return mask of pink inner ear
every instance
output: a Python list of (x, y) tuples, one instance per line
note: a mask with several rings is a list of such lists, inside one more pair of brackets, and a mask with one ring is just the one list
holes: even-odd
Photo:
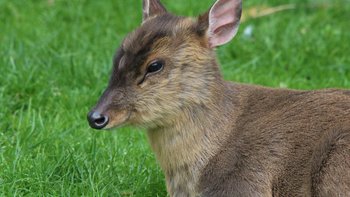
[(241, 13), (241, 0), (218, 0), (211, 9), (209, 13), (209, 41), (212, 48), (222, 45), (230, 41), (236, 34), (238, 29)]

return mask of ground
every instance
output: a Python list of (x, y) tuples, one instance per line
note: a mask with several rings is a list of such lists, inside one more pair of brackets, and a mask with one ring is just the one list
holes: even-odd
[[(7, 196), (82, 196), (166, 196), (164, 177), (150, 149), (144, 131), (136, 128), (125, 128), (104, 132), (97, 132), (89, 128), (86, 119), (86, 114), (91, 106), (95, 103), (108, 81), (113, 54), (123, 37), (141, 22), (141, 0), (109, 0), (99, 1), (77, 0), (0, 0), (0, 194)], [(350, 0), (250, 0), (244, 2), (244, 21), (235, 40), (217, 50), (225, 79), (244, 83), (259, 84), (267, 86), (299, 89), (346, 88), (350, 88)], [(180, 14), (195, 16), (203, 12), (212, 4), (214, 0), (163, 0), (169, 11)], [(275, 13), (276, 6), (287, 5), (291, 9)], [(258, 13), (253, 11), (262, 10)]]

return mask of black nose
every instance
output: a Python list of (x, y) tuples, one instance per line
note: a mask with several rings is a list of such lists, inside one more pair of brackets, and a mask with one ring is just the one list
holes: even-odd
[(89, 124), (92, 128), (97, 129), (102, 129), (108, 124), (109, 120), (110, 119), (106, 116), (99, 113), (95, 111), (91, 111), (90, 113), (89, 111), (88, 118)]

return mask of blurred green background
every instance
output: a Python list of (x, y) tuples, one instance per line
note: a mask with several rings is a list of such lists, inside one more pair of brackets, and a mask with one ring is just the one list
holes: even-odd
[[(89, 128), (86, 119), (86, 114), (106, 86), (111, 68), (112, 56), (124, 36), (141, 23), (141, 0), (0, 0), (0, 196), (166, 196), (163, 175), (150, 149), (144, 132), (136, 128), (124, 128), (107, 132), (97, 132)], [(244, 20), (237, 36), (233, 42), (216, 50), (226, 79), (240, 82), (295, 89), (350, 88), (350, 0), (245, 0), (244, 5)], [(195, 16), (207, 10), (214, 0), (162, 0), (168, 9), (176, 14)], [(290, 8), (277, 13), (279, 7)]]

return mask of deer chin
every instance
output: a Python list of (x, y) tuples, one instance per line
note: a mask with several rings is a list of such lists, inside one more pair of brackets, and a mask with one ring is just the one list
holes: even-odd
[(131, 115), (131, 113), (130, 111), (125, 109), (117, 112), (113, 112), (109, 113), (109, 117), (110, 119), (108, 125), (103, 129), (109, 129), (122, 127), (122, 126), (126, 125)]

